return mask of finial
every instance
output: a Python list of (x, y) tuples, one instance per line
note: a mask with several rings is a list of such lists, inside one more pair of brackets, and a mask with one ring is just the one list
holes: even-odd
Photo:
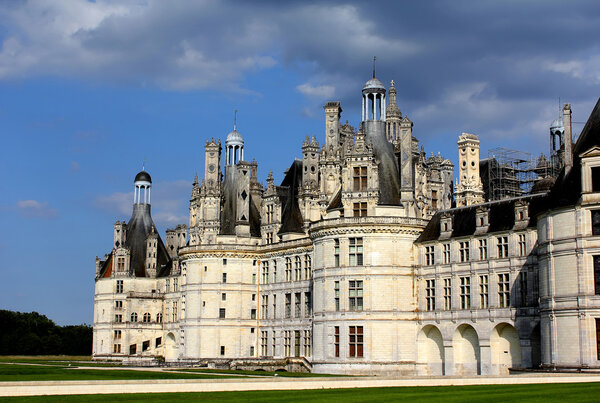
[(394, 80), (391, 80), (391, 87), (394, 87), (395, 85)]
[(374, 56), (373, 59), (373, 78), (375, 78), (375, 68), (376, 56)]
[(237, 121), (237, 112), (238, 112), (236, 108), (234, 111), (234, 131), (236, 131)]
[(143, 161), (142, 167), (142, 171), (145, 171), (145, 166), (146, 158), (144, 158)]

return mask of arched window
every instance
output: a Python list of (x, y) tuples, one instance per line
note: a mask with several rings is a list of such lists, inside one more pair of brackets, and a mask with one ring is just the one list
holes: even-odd
[(156, 316), (156, 322), (158, 323), (162, 323), (162, 313), (158, 313)]
[(143, 317), (143, 321), (144, 323), (148, 323), (151, 322), (151, 317), (149, 313), (144, 313)]
[(133, 312), (131, 315), (131, 322), (137, 322), (138, 320), (138, 316), (136, 312)]

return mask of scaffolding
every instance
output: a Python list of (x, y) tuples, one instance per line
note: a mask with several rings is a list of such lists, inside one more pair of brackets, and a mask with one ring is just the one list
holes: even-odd
[(537, 165), (534, 161), (530, 153), (504, 148), (496, 148), (488, 151), (488, 158), (487, 162), (488, 180), (486, 192), (486, 197), (489, 201), (521, 196), (530, 193), (532, 187), (534, 183), (540, 176), (539, 169), (547, 169)]

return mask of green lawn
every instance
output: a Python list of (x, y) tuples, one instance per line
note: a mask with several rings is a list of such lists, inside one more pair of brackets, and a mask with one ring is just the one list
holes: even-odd
[(180, 368), (176, 369), (170, 370), (175, 372), (180, 371), (190, 372), (207, 373), (232, 374), (243, 375), (266, 376), (291, 377), (335, 377), (346, 376), (344, 375), (321, 374), (313, 373), (289, 372), (280, 372), (244, 370), (213, 369), (205, 368)]
[(0, 382), (13, 381), (35, 381), (58, 380), (113, 380), (136, 379), (193, 379), (230, 378), (235, 376), (208, 374), (189, 374), (173, 372), (164, 372), (142, 371), (122, 369), (109, 369), (105, 370), (95, 369), (76, 369), (66, 366), (50, 365), (52, 366), (40, 365), (28, 365), (0, 363)]
[(452, 402), (478, 402), (493, 401), (504, 402), (508, 401), (539, 402), (562, 401), (597, 402), (600, 391), (600, 383), (586, 383), (584, 384), (556, 384), (522, 385), (435, 387), (377, 388), (355, 389), (308, 390), (300, 391), (274, 391), (198, 393), (92, 395), (52, 396), (3, 398), (3, 402), (17, 402), (21, 401), (34, 402), (117, 402), (121, 401), (134, 402), (208, 401), (231, 402), (301, 402), (305, 401), (328, 402), (388, 402), (405, 401), (409, 402), (434, 401), (447, 403)]

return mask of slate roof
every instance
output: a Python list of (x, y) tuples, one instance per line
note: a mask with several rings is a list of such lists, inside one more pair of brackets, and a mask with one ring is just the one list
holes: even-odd
[(303, 221), (298, 202), (299, 187), (301, 186), (302, 180), (302, 160), (295, 160), (287, 171), (285, 177), (280, 186), (280, 188), (284, 191), (280, 198), (282, 205), (282, 213), (281, 226), (278, 235), (286, 233), (304, 233), (303, 226)]

